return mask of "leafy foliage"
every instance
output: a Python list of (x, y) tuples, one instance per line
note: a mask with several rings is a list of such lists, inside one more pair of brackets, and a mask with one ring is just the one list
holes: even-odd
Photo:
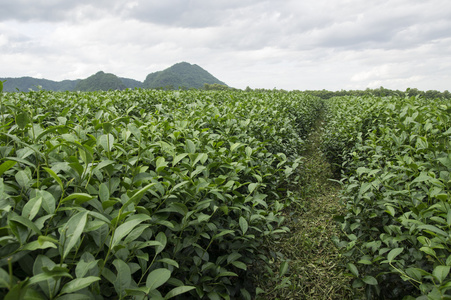
[(204, 89), (207, 90), (237, 90), (234, 88), (232, 88), (225, 85), (215, 83), (211, 84), (205, 83), (204, 85)]
[(451, 126), (450, 119), (451, 105), (447, 99), (426, 100), (422, 97), (377, 97), (340, 97), (329, 100), (329, 129), (324, 138), (324, 148), (342, 173), (343, 191), (341, 196), (348, 213), (336, 217), (340, 222), (345, 236), (336, 242), (343, 250), (343, 254), (349, 258), (348, 268), (354, 279), (354, 288), (365, 287), (367, 298), (394, 299), (448, 299), (451, 295), (451, 279), (449, 275), (451, 260), (450, 224), (451, 220), (450, 199), (450, 173), (451, 169), (450, 142)]
[(415, 88), (408, 88), (405, 92), (398, 90), (393, 90), (382, 87), (378, 87), (380, 88), (370, 89), (368, 88), (364, 90), (342, 90), (338, 91), (318, 90), (313, 90), (303, 91), (306, 93), (313, 96), (319, 97), (323, 99), (329, 99), (335, 97), (349, 96), (360, 97), (365, 97), (369, 96), (373, 97), (400, 96), (404, 95), (406, 93), (410, 96), (420, 96), (424, 98), (429, 99), (442, 98), (451, 99), (451, 93), (447, 90), (442, 92), (434, 90), (421, 91)]
[(6, 299), (100, 299), (124, 299), (132, 296), (136, 299), (167, 299), (179, 296), (203, 299), (249, 298), (255, 291), (249, 280), (242, 280), (251, 266), (266, 259), (261, 249), (265, 239), (284, 232), (282, 209), (297, 200), (296, 193), (302, 177), (302, 158), (300, 154), (305, 145), (302, 137), (309, 132), (321, 104), (316, 98), (297, 93), (257, 93), (206, 91), (185, 91), (127, 90), (123, 91), (80, 93), (33, 92), (4, 94), (1, 100), (0, 161), (0, 296)]

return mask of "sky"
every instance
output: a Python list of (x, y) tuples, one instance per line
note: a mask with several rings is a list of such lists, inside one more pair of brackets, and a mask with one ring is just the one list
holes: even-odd
[(183, 61), (199, 65), (220, 80), (235, 88), (257, 88), (295, 90), (342, 90), (374, 88), (436, 90), (451, 90), (451, 1), (447, 0), (267, 0), (81, 0), (74, 1), (51, 0), (0, 0), (0, 77), (16, 77), (29, 76), (54, 80), (82, 79), (101, 71), (119, 76), (143, 81), (149, 73), (159, 71)]

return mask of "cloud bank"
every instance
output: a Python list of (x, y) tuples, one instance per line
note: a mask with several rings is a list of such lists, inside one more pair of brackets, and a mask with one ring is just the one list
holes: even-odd
[(451, 2), (439, 0), (421, 1), (417, 0), (363, 1), (352, 0), (316, 1), (273, 0), (265, 1), (247, 0), (209, 1), (205, 0), (127, 1), (123, 0), (77, 1), (0, 1), (3, 12), (0, 16), (0, 77), (33, 76), (56, 80), (84, 78), (100, 70), (143, 81), (148, 73), (161, 70), (181, 61), (198, 64), (221, 80), (234, 87), (298, 89), (326, 89), (331, 90), (376, 88), (380, 86), (395, 89), (417, 88), (422, 89), (451, 90)]

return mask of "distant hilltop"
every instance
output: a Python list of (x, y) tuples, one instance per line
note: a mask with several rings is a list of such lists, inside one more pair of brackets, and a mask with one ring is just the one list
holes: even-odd
[(30, 77), (10, 78), (0, 78), (0, 81), (5, 81), (3, 92), (12, 92), (21, 91), (38, 90), (38, 86), (41, 86), (43, 90), (62, 91), (88, 91), (111, 90), (119, 90), (139, 88), (154, 89), (186, 89), (195, 88), (197, 89), (204, 88), (205, 84), (213, 85), (214, 84), (225, 86), (227, 85), (196, 64), (192, 64), (185, 62), (180, 62), (164, 70), (150, 73), (143, 82), (132, 79), (119, 77), (113, 74), (100, 71), (92, 75), (85, 79), (55, 81)]

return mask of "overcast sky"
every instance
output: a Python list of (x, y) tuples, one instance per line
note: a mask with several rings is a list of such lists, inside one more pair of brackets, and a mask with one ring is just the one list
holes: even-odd
[(14, 77), (29, 76), (54, 80), (85, 78), (101, 70), (119, 76), (143, 81), (149, 73), (161, 70), (181, 61), (197, 64), (228, 85), (238, 88), (274, 88), (291, 90), (322, 89), (334, 90), (376, 88), (382, 86), (387, 88), (404, 90), (409, 87), (425, 90), (451, 90), (451, 0), (445, 0), (303, 0), (94, 0), (61, 1), (55, 0), (0, 0), (0, 77)]

